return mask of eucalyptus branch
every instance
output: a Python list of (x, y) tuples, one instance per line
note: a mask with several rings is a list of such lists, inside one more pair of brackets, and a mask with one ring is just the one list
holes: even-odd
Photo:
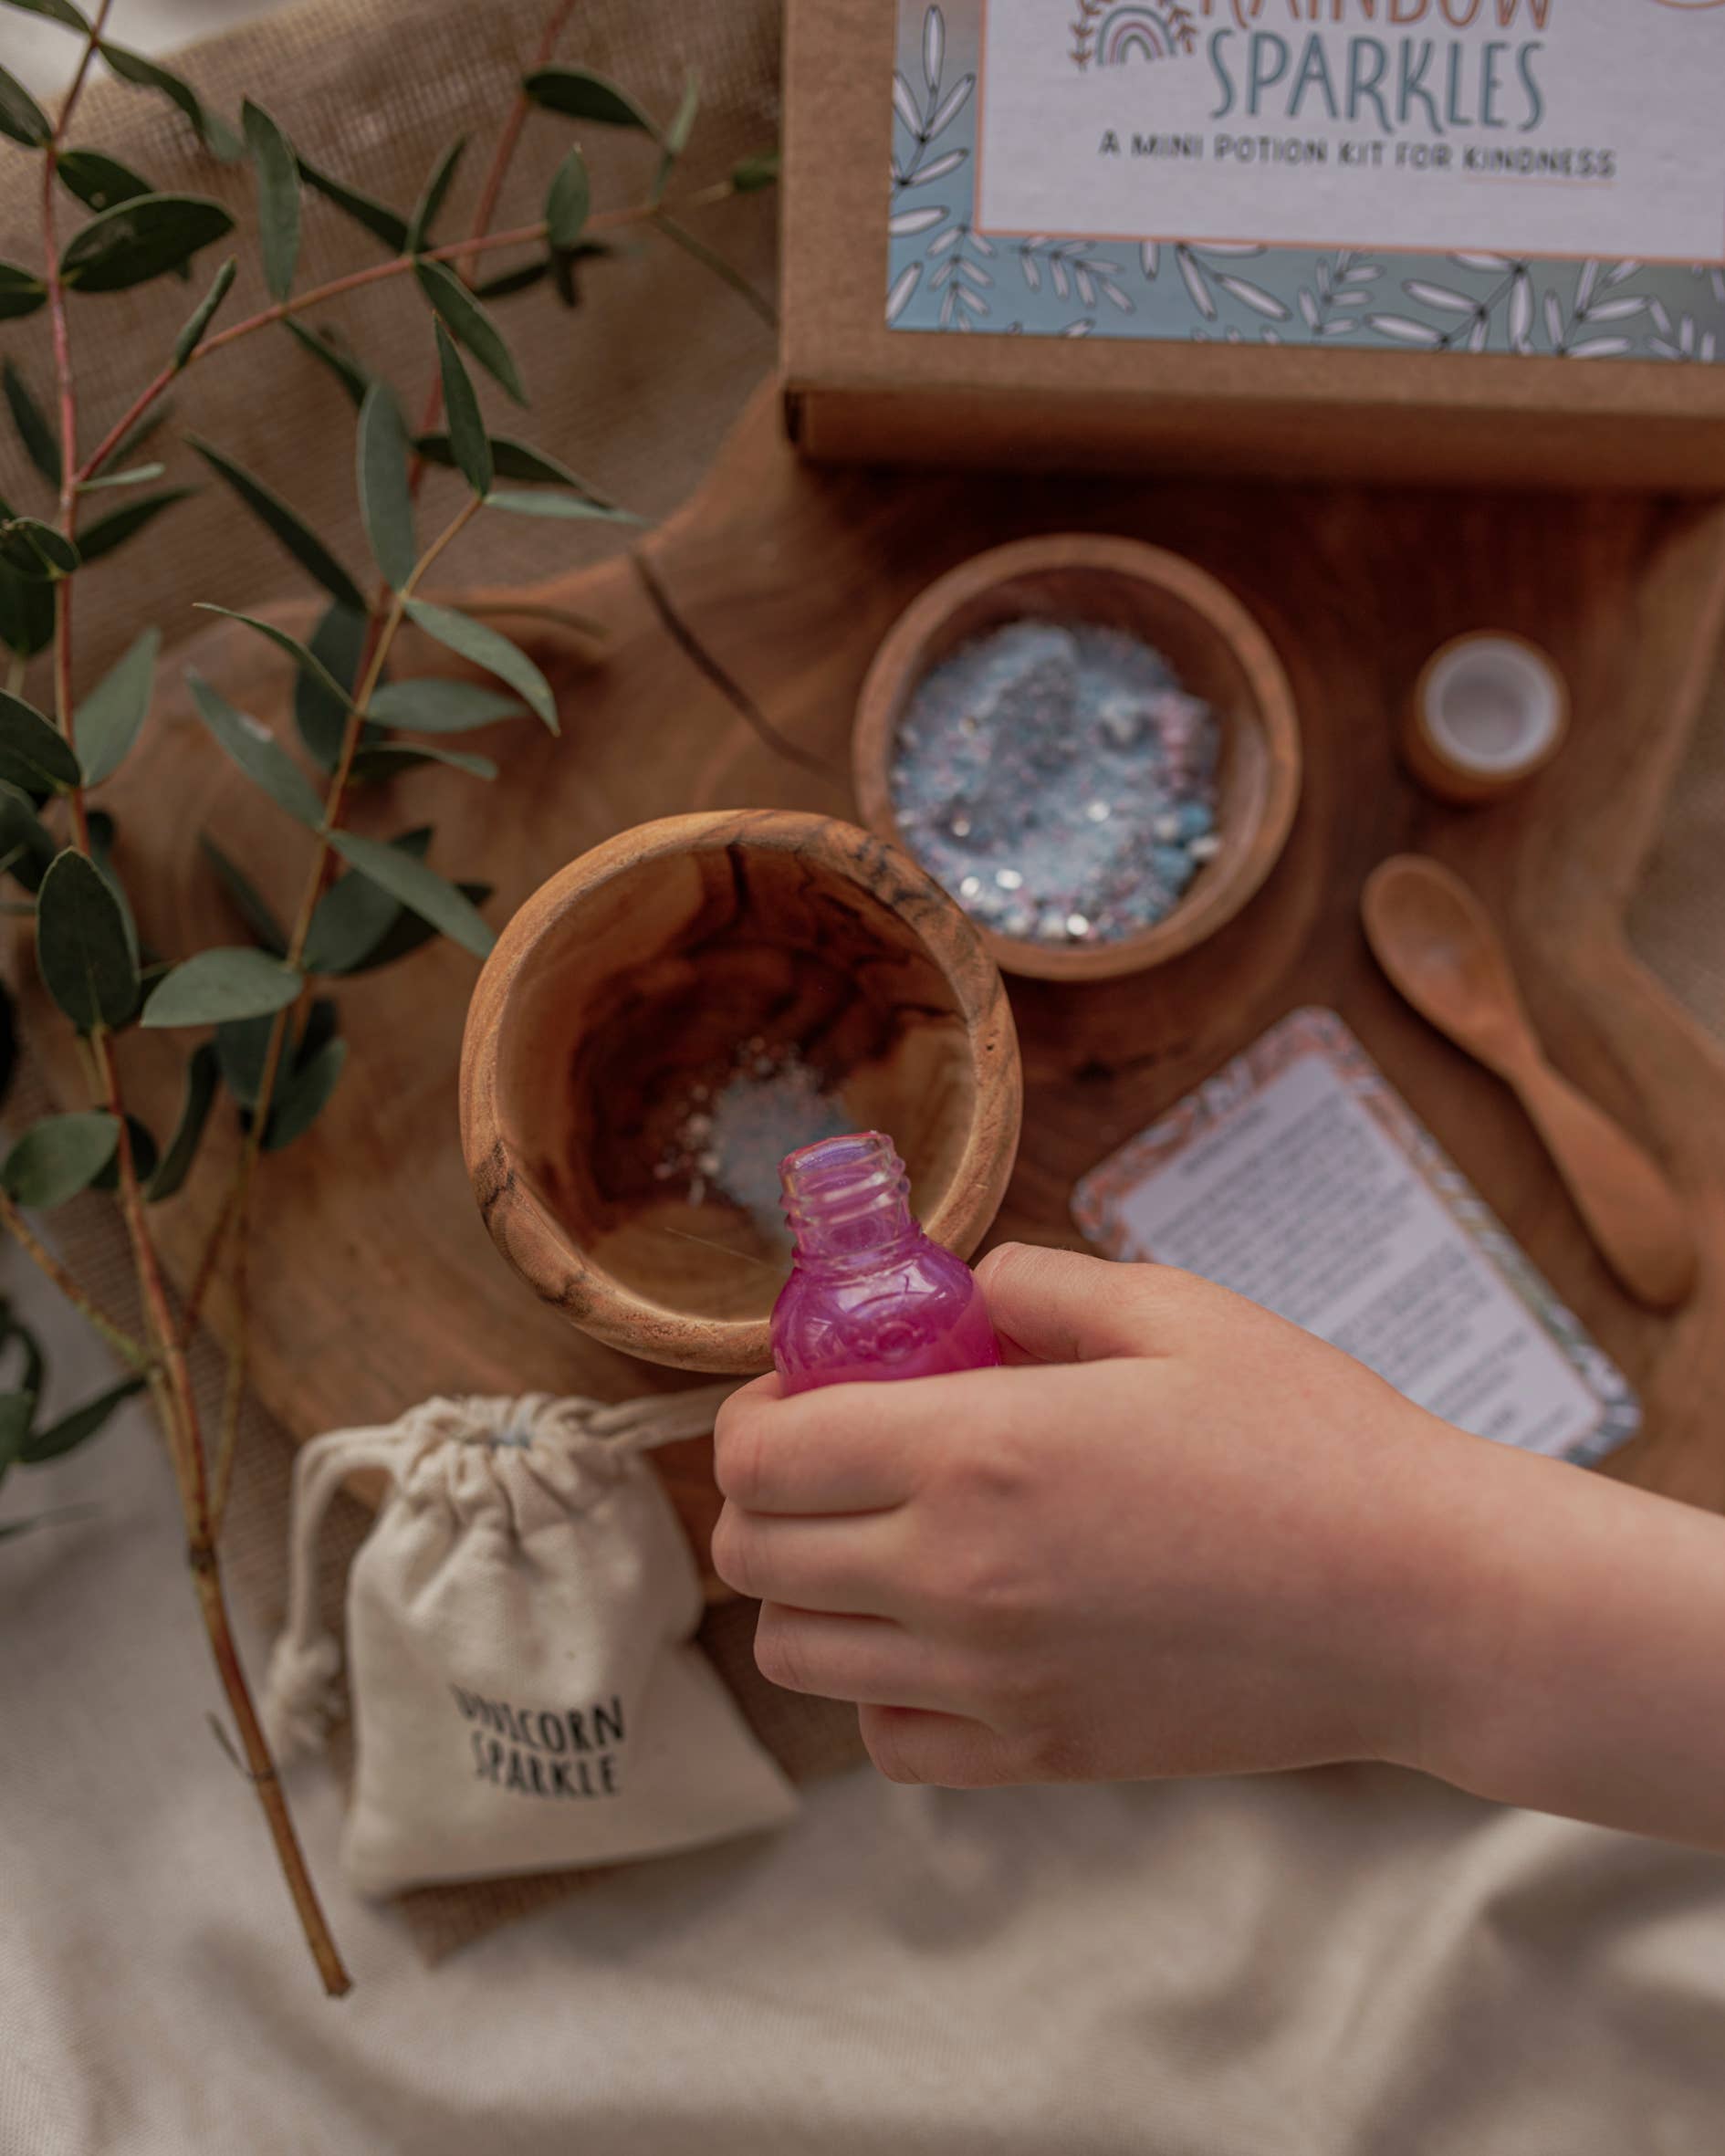
[[(18, 85), (8, 85), (5, 132), (40, 152), (42, 272), (0, 266), (7, 317), (46, 308), (55, 375), (52, 419), (9, 361), (5, 397), (26, 451), (57, 495), (56, 522), (6, 513), (0, 570), (1, 871), (21, 885), (0, 914), (33, 916), (35, 968), (47, 997), (68, 1020), (92, 1109), (44, 1117), (16, 1140), (0, 1179), (0, 1227), (150, 1387), (174, 1471), (193, 1582), (232, 1723), (299, 1921), (328, 1991), (349, 1987), (306, 1867), (231, 1634), (218, 1556), (251, 1352), (249, 1239), (262, 1155), (303, 1135), (332, 1094), (348, 1049), (307, 1001), (312, 981), (394, 962), (439, 933), (482, 958), (495, 938), (477, 907), (486, 889), (433, 870), (419, 830), (376, 840), (342, 825), (354, 781), (432, 759), (484, 779), (495, 766), (434, 738), (531, 711), (557, 732), (556, 696), (530, 654), (479, 617), (498, 610), (597, 634), (598, 626), (527, 602), (435, 603), (423, 580), (482, 506), (577, 520), (625, 515), (542, 449), (487, 430), (468, 360), (525, 402), (516, 361), (484, 302), (544, 278), (572, 306), (576, 267), (604, 232), (646, 223), (768, 314), (760, 297), (677, 215), (772, 183), (771, 154), (737, 164), (728, 182), (664, 202), (699, 102), (693, 79), (664, 125), (603, 76), (548, 63), (575, 0), (553, 0), (534, 58), (499, 129), (466, 239), (430, 244), (459, 144), (437, 160), (410, 218), (308, 165), (269, 112), (246, 102), (244, 145), (188, 85), (152, 61), (128, 78), (171, 98), (208, 149), (250, 155), (257, 183), (257, 240), (269, 306), (211, 333), (237, 267), (225, 260), (162, 367), (81, 461), (67, 293), (121, 292), (185, 266), (235, 222), (218, 202), (137, 184), (115, 203), (99, 153), (67, 150), (69, 123), (97, 53), (124, 62), (102, 42), (112, 0), (90, 0), (93, 20), (57, 5), (40, 10), (82, 34), (75, 77), (52, 121)], [(436, 319), (437, 372), (411, 436), (391, 391), (359, 362), (311, 338), (359, 403), (359, 487), (366, 539), (382, 580), (371, 594), (296, 508), (214, 443), (193, 446), (330, 599), (307, 644), (266, 620), (238, 617), (295, 658), (297, 723), (326, 780), (318, 787), (267, 727), (192, 675), (198, 716), (242, 774), (312, 836), (312, 849), (289, 927), (206, 833), (210, 853), (251, 934), (248, 942), (146, 963), (113, 845), (114, 823), (87, 801), (133, 748), (152, 710), (161, 636), (149, 628), (75, 705), (74, 578), (185, 492), (176, 487), (79, 511), (88, 487), (138, 487), (162, 468), (108, 469), (161, 418), (163, 392), (186, 368), (270, 325), (295, 319), (333, 298), (413, 273)], [(637, 131), (658, 149), (646, 201), (594, 215), (581, 149), (569, 148), (549, 177), (541, 220), (496, 234), (490, 228), (531, 103), (578, 120)], [(136, 1337), (92, 1299), (25, 1216), (95, 1186), (115, 1191), (144, 1316)], [(222, 1094), (245, 1113), (227, 1190), (177, 1312), (151, 1208), (181, 1189)], [(198, 1029), (172, 1136), (163, 1143), (126, 1112), (116, 1040), (131, 1024)], [(390, 258), (297, 291), (304, 188), (313, 187), (384, 242)], [(193, 1329), (232, 1239), (235, 1315), (216, 1442), (207, 1445), (187, 1358)], [(383, 681), (399, 632), (407, 618), (488, 680)], [(456, 466), (471, 498), (421, 551), (413, 507), (427, 462)], [(60, 184), (96, 211), (60, 248), (55, 225)], [(487, 252), (540, 250), (476, 292), (471, 271)], [(39, 710), (25, 696), (27, 661), (47, 652), (53, 689)], [(76, 1417), (80, 1442), (137, 1383), (136, 1376)], [(27, 1370), (6, 1411), (33, 1434), (36, 1382)]]
[(99, 1306), (57, 1256), (34, 1232), (10, 1196), (0, 1190), (0, 1223), (44, 1276), (119, 1355), (141, 1373), (150, 1374), (158, 1368), (144, 1345)]
[[(362, 670), (344, 730), (340, 754), (326, 796), (324, 815), (302, 891), (284, 963), (297, 970), (302, 962), (330, 850), (330, 836), (339, 823), (372, 698), (382, 680), (390, 650), (422, 578), (483, 507), (479, 497), (471, 497), (422, 554), (400, 591), (392, 595), (380, 626), (374, 620)], [(214, 1474), (211, 1533), (218, 1534), (232, 1476), (249, 1346), (245, 1262), (251, 1188), (274, 1097), (294, 1004), (275, 1013), (249, 1126), (242, 1148), (231, 1207), (238, 1257), (235, 1343), (230, 1356)]]

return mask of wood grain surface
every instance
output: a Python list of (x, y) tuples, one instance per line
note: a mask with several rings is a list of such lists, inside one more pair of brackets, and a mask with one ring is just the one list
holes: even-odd
[[(354, 821), (372, 832), (435, 821), (434, 865), (497, 884), (488, 914), (500, 925), (552, 870), (622, 827), (676, 810), (775, 806), (852, 814), (846, 749), (855, 699), (878, 643), (917, 589), (981, 548), (1040, 531), (1089, 529), (1141, 538), (1187, 554), (1235, 591), (1267, 631), (1294, 686), (1306, 752), (1303, 794), (1288, 848), (1258, 896), (1210, 942), (1146, 976), (1085, 985), (1013, 983), (1026, 1082), (1025, 1135), (997, 1233), (1066, 1242), (1073, 1179), (1292, 1007), (1335, 1008), (1645, 1397), (1647, 1430), (1616, 1463), (1635, 1478), (1716, 1508), (1725, 1487), (1725, 1056), (1629, 957), (1621, 916), (1707, 682), (1720, 623), (1725, 510), (1657, 498), (1525, 497), (808, 468), (785, 447), (769, 385), (736, 430), (704, 488), (636, 553), (539, 591), (604, 623), (603, 651), (523, 622), (560, 696), (562, 738), (528, 723), (487, 735), (505, 769), (494, 787), (417, 770), (367, 796)], [(437, 1389), (564, 1389), (615, 1396), (681, 1381), (588, 1339), (528, 1293), (489, 1243), (468, 1188), (456, 1136), (456, 1067), (473, 960), (445, 944), (339, 991), (353, 1055), (332, 1106), (305, 1143), (267, 1167), (255, 1258), (254, 1380), (267, 1405), (299, 1437), (335, 1424), (385, 1418)], [(1399, 850), (1432, 851), (1462, 871), (1501, 924), (1534, 1020), (1555, 1063), (1652, 1147), (1692, 1206), (1702, 1255), (1699, 1293), (1673, 1319), (1639, 1310), (1616, 1289), (1512, 1095), (1405, 1007), (1368, 957), (1357, 910), (1373, 863)], [(112, 790), (126, 872), (153, 945), (182, 952), (238, 934), (196, 843), (211, 822), (279, 902), (299, 876), (298, 844), (275, 808), (239, 780), (190, 715), (177, 665), (164, 665), (160, 720)], [(1526, 633), (1552, 653), (1573, 687), (1573, 733), (1562, 757), (1512, 801), (1473, 811), (1440, 808), (1406, 781), (1394, 757), (1394, 717), (1425, 659), (1448, 635), (1485, 626)], [(226, 693), (281, 727), (288, 681), (253, 638), (226, 625), (197, 639), (196, 660)], [(169, 1124), (183, 1043), (133, 1033), (124, 1042), (132, 1101), (158, 1130)], [(204, 1172), (161, 1219), (168, 1261), (183, 1282), (206, 1236), (224, 1178)], [(696, 1532), (712, 1505), (697, 1450), (670, 1470)], [(57, 1073), (68, 1097), (81, 1090), (68, 1060)]]

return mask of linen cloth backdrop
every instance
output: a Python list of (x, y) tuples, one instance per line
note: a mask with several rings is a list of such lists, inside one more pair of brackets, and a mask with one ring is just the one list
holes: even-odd
[[(340, 1795), (321, 1773), (298, 1778), (297, 1816), (360, 1990), (339, 2008), (319, 1999), (253, 1814), (202, 1725), (214, 1693), (179, 1559), (168, 1473), (139, 1414), (32, 1483), (31, 1503), (96, 1499), (94, 1521), (9, 1548), (0, 1583), (6, 1747), (0, 1758), (0, 2152), (247, 2151), (1155, 2151), (1157, 2156), (1712, 2156), (1725, 2093), (1725, 1863), (1476, 1803), (1414, 1777), (1365, 1769), (1183, 1786), (948, 1794), (894, 1789), (865, 1770), (816, 1783), (804, 1818), (781, 1837), (598, 1877), (434, 1890), (379, 1913), (343, 1894), (334, 1862)], [(198, 47), (183, 68), (225, 113), (256, 94), (312, 159), (400, 204), (454, 133), (476, 135), (446, 224), (456, 234), (544, 8), (518, 0), (432, 0), (410, 10), (318, 0)], [(581, 312), (512, 301), (505, 322), (534, 396), (530, 435), (646, 515), (662, 514), (689, 490), (771, 356), (769, 336), (731, 293), (665, 246), (593, 268)], [(692, 64), (705, 93), (687, 176), (697, 186), (775, 135), (778, 10), (767, 1), (596, 0), (579, 8), (559, 48), (668, 112)], [(192, 376), (183, 401), (202, 431), (278, 483), (357, 560), (349, 413), (338, 387), (283, 335)], [(1725, 709), (1715, 696), (1630, 922), (1640, 952), (1713, 1030), (1725, 1035)], [(148, 619), (175, 630), (190, 592), (239, 607), (289, 582), (275, 544), (213, 487), (81, 587), (80, 664), (94, 679)], [(281, 1608), (288, 1442), (251, 1404), (228, 1532), (229, 1565), (253, 1672)], [(75, 132), (159, 179), (248, 204), (246, 175), (191, 162), (178, 118), (145, 94), (98, 81)], [(91, 415), (112, 412), (184, 310), (177, 284), (92, 307), (78, 341), (80, 387)], [(848, 1713), (748, 1687), (746, 1613), (708, 1638), (774, 1749), (806, 1774), (855, 1755)], [(384, 286), (331, 308), (365, 354), (406, 383), (424, 368), (423, 311)], [(711, 212), (711, 237), (764, 289), (771, 280), (770, 197)], [(12, 1260), (5, 1279), (50, 1334), (68, 1399), (95, 1389), (88, 1343)], [(545, 527), (486, 520), (486, 581), (545, 573)], [(528, 220), (559, 124), (536, 116), (497, 222)], [(338, 218), (309, 216), (302, 277), (318, 280), (366, 258)], [(83, 1262), (120, 1303), (124, 1252), (76, 1213), (64, 1217)], [(0, 259), (35, 259), (34, 190), (0, 191)], [(5, 347), (43, 385), (41, 323), (9, 325)], [(29, 498), (11, 442), (0, 445), (0, 494)], [(258, 293), (249, 260), (228, 319)], [(601, 199), (611, 146), (592, 131)]]

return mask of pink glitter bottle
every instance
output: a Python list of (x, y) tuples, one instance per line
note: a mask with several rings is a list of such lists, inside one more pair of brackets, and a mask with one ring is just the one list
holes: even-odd
[(907, 1175), (889, 1138), (876, 1131), (820, 1140), (788, 1156), (779, 1167), (784, 1209), (794, 1240), (792, 1272), (772, 1313), (771, 1336), (775, 1364), (790, 1393), (834, 1384), (916, 1377), (997, 1366), (1001, 1358), (980, 1292), (966, 1263), (927, 1238), (909, 1209)]

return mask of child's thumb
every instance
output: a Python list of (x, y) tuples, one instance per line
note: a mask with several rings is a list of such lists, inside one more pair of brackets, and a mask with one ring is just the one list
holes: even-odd
[(1155, 1290), (1157, 1268), (1113, 1262), (1066, 1251), (1006, 1243), (990, 1251), (976, 1270), (1006, 1362), (1066, 1363), (1154, 1354), (1166, 1348)]

